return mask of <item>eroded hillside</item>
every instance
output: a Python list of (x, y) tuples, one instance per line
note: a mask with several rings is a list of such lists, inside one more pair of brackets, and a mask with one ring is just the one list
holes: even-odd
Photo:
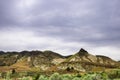
[(4, 72), (5, 71), (12, 70), (10, 69), (15, 69), (17, 71), (36, 71), (34, 70), (39, 71), (60, 71), (60, 70), (64, 71), (69, 69), (70, 72), (72, 68), (73, 71), (81, 71), (81, 72), (97, 70), (104, 70), (106, 68), (116, 68), (120, 67), (120, 63), (108, 57), (99, 55), (93, 55), (89, 53), (85, 50), (83, 49), (79, 49), (81, 50), (73, 55), (67, 56), (63, 56), (57, 53), (50, 51), (30, 51), (14, 52), (5, 52), (1, 51), (0, 54), (0, 71)]

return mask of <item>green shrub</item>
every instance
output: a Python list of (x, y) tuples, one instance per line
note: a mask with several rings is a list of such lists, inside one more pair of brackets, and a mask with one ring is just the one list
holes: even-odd
[(33, 76), (33, 80), (38, 80), (40, 76), (41, 75), (37, 74)]
[(79, 73), (75, 76), (78, 77), (79, 77), (79, 78), (83, 76)]
[(76, 77), (71, 80), (82, 80), (80, 78)]
[(109, 78), (111, 79), (120, 78), (120, 70), (112, 70), (114, 71), (109, 71), (111, 72), (107, 73)]
[(48, 80), (48, 78), (42, 75), (41, 75), (38, 80)]
[(101, 72), (102, 78), (103, 80), (107, 80), (108, 78), (108, 77), (107, 73), (103, 72), (102, 74)]
[(62, 80), (62, 77), (58, 74), (60, 73), (56, 73), (52, 74), (49, 78), (49, 80)]
[(20, 80), (30, 80), (30, 78), (28, 77), (24, 77)]
[(74, 77), (69, 74), (65, 74), (63, 75), (62, 76), (62, 80), (72, 80), (73, 78)]
[(11, 80), (11, 72), (7, 72), (6, 75), (5, 80)]
[(85, 75), (82, 77), (80, 78), (83, 80), (108, 80), (108, 78), (107, 74), (103, 73), (105, 74), (96, 73), (94, 74), (89, 74)]
[(86, 74), (88, 75), (84, 75), (83, 77), (80, 78), (83, 80), (93, 80), (93, 78), (90, 74)]

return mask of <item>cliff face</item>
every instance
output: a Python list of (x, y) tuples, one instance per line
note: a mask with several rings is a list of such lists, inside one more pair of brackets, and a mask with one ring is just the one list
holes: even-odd
[(30, 51), (14, 52), (2, 52), (1, 50), (0, 55), (0, 70), (2, 70), (4, 66), (5, 69), (7, 65), (9, 69), (13, 69), (13, 68), (19, 71), (20, 69), (22, 71), (26, 70), (30, 70), (34, 68), (38, 68), (40, 70), (45, 71), (49, 69), (49, 70), (53, 70), (52, 69), (55, 68), (54, 70), (65, 70), (69, 68), (69, 69), (73, 69), (77, 71), (90, 71), (95, 69), (99, 67), (99, 68), (103, 69), (104, 68), (116, 68), (120, 66), (120, 63), (111, 59), (111, 58), (104, 56), (97, 55), (97, 56), (91, 54), (86, 51), (87, 50), (81, 49), (80, 51), (73, 55), (69, 56), (63, 56), (57, 53), (50, 51)]

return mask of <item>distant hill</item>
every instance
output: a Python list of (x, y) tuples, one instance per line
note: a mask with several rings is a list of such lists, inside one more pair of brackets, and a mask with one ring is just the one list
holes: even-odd
[(63, 56), (55, 52), (51, 51), (30, 51), (14, 52), (6, 52), (0, 51), (0, 71), (5, 71), (9, 70), (14, 69), (17, 71), (36, 71), (34, 70), (39, 71), (50, 71), (69, 70), (73, 69), (71, 70), (86, 72), (84, 71), (98, 70), (102, 70), (106, 68), (116, 68), (120, 67), (120, 63), (108, 57), (99, 55), (93, 55), (89, 53), (85, 50), (83, 48), (81, 49), (80, 50), (80, 51), (73, 55), (67, 56)]

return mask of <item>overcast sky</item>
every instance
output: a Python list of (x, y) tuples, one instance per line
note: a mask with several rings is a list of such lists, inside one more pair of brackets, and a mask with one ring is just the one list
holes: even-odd
[(96, 55), (105, 55), (117, 60), (120, 60), (120, 8), (120, 0), (0, 0), (0, 50), (5, 51), (12, 51), (33, 50), (51, 50), (60, 53), (64, 55), (68, 55), (73, 54), (77, 52), (82, 48), (86, 49), (89, 53)]

